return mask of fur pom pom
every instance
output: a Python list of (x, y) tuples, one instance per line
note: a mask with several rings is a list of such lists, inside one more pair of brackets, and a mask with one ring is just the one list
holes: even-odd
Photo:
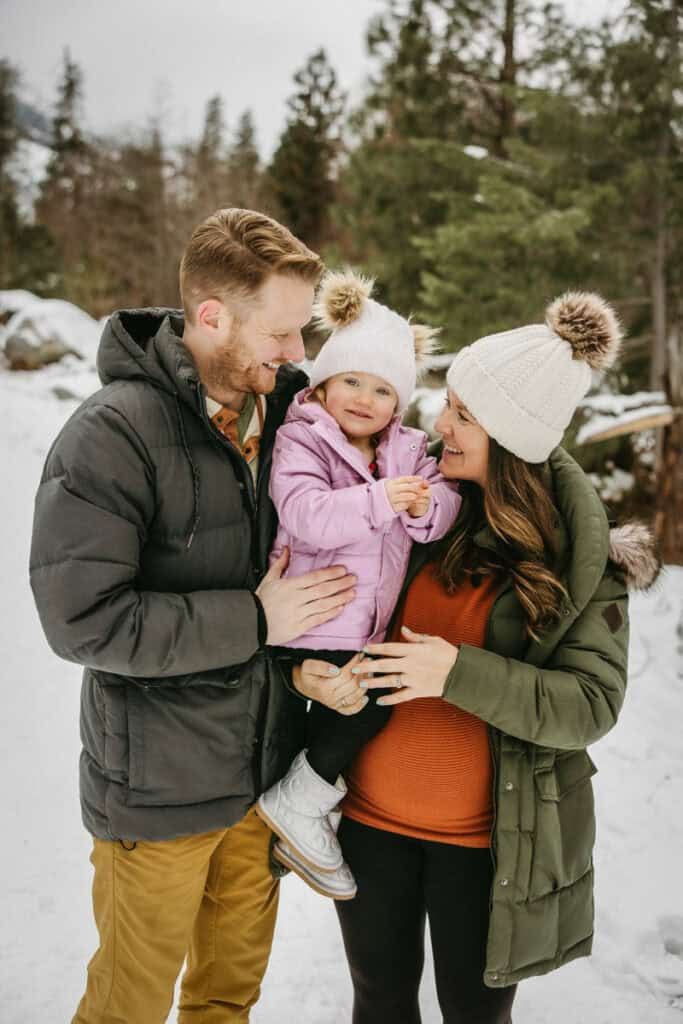
[(331, 330), (348, 325), (360, 316), (364, 303), (371, 296), (374, 281), (356, 273), (348, 268), (343, 271), (329, 271), (323, 277), (314, 310), (314, 316), (320, 326), (326, 329)]
[(644, 523), (633, 521), (610, 530), (609, 541), (609, 557), (623, 572), (629, 589), (646, 590), (655, 582), (661, 568), (661, 563), (651, 531)]
[(410, 326), (413, 334), (415, 355), (416, 368), (419, 372), (425, 369), (427, 357), (435, 352), (437, 348), (437, 338), (440, 333), (440, 329), (421, 324), (411, 323)]
[(597, 294), (582, 292), (567, 292), (552, 303), (546, 311), (546, 323), (551, 330), (569, 343), (573, 350), (575, 359), (583, 360), (594, 370), (604, 371), (613, 364), (619, 352), (622, 338), (621, 326), (614, 309)]

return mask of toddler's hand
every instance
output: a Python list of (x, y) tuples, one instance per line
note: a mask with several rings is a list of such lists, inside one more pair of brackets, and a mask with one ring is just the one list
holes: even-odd
[(396, 478), (384, 480), (384, 484), (389, 501), (393, 509), (397, 513), (408, 510), (409, 506), (422, 495), (422, 486), (425, 482), (421, 476), (405, 476)]
[(295, 687), (301, 694), (309, 699), (319, 702), (345, 716), (350, 716), (359, 712), (368, 702), (367, 693), (359, 686), (360, 678), (352, 673), (353, 668), (359, 666), (364, 657), (362, 653), (358, 653), (349, 660), (344, 667), (340, 669), (331, 664), (319, 660), (305, 659), (302, 664), (294, 667), (292, 674), (292, 680)]
[(431, 488), (427, 481), (423, 479), (421, 489), (418, 495), (410, 505), (408, 505), (406, 510), (409, 516), (413, 518), (417, 518), (425, 515), (429, 508), (432, 496)]

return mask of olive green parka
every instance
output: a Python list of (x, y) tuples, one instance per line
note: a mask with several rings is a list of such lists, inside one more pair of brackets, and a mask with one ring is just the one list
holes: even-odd
[[(626, 689), (628, 638), (628, 583), (646, 588), (656, 576), (658, 565), (647, 530), (637, 525), (611, 531), (601, 500), (577, 463), (561, 448), (553, 450), (547, 466), (560, 518), (562, 579), (567, 592), (559, 620), (538, 642), (527, 639), (523, 611), (509, 582), (502, 586), (492, 607), (483, 649), (462, 644), (456, 664), (446, 680), (444, 699), (489, 723), (494, 767), (493, 879), (485, 983), (491, 987), (508, 986), (530, 976), (543, 974), (591, 951), (593, 928), (593, 852), (595, 825), (591, 776), (597, 771), (585, 748), (605, 735), (617, 720)], [(427, 549), (415, 547), (406, 587), (430, 555)], [(496, 538), (487, 527), (475, 535), (474, 544), (495, 548)]]

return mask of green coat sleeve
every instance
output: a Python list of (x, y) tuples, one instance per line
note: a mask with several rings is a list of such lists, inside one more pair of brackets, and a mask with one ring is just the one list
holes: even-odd
[(559, 749), (581, 749), (601, 738), (615, 724), (624, 698), (627, 676), (628, 628), (628, 598), (623, 583), (611, 575), (606, 575), (588, 604), (564, 633), (541, 667), (462, 644), (456, 664), (447, 677), (444, 693), (445, 700), (475, 715), (508, 735), (533, 743)]

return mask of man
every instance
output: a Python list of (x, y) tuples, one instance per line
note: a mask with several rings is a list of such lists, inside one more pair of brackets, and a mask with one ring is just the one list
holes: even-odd
[(87, 987), (73, 1024), (156, 1024), (167, 1019), (178, 973), (188, 954), (180, 1001), (181, 1024), (246, 1021), (257, 997), (271, 946), (278, 892), (269, 868), (270, 833), (251, 808), (261, 791), (277, 779), (300, 746), (303, 704), (276, 680), (263, 647), (284, 642), (335, 616), (352, 597), (354, 580), (341, 566), (283, 580), (286, 556), (265, 572), (276, 521), (267, 489), (273, 438), (292, 396), (307, 379), (287, 362), (304, 358), (301, 330), (310, 317), (313, 297), (322, 261), (276, 221), (253, 211), (225, 209), (197, 227), (182, 258), (180, 282), (184, 313), (162, 309), (123, 311), (112, 316), (104, 331), (97, 362), (104, 387), (76, 410), (49, 452), (37, 497), (31, 559), (32, 587), (47, 639), (58, 655), (85, 665), (82, 693), (80, 782), (83, 820), (93, 837), (93, 900), (100, 945), (88, 967)]

